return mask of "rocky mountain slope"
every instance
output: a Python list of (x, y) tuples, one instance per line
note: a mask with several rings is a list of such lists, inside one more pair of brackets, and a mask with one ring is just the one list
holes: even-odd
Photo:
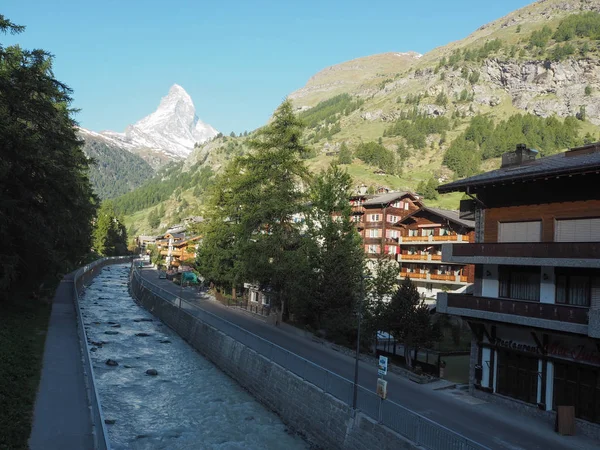
[(113, 145), (139, 155), (155, 168), (159, 167), (172, 160), (181, 160), (190, 155), (196, 144), (202, 143), (217, 135), (217, 131), (212, 126), (201, 121), (196, 114), (194, 104), (188, 93), (180, 86), (175, 84), (170, 89), (167, 95), (161, 99), (159, 106), (154, 112), (135, 123), (127, 127), (124, 133), (120, 133), (112, 131), (102, 131), (94, 135), (103, 137), (105, 141)]

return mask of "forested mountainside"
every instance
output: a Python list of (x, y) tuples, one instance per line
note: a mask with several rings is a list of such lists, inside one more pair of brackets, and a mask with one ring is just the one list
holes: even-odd
[[(327, 68), (313, 76), (304, 87), (290, 94), (295, 109), (306, 125), (304, 140), (311, 149), (307, 163), (312, 171), (319, 172), (335, 160), (344, 164), (356, 183), (371, 187), (384, 186), (393, 189), (427, 190), (428, 203), (456, 209), (459, 198), (456, 194), (437, 198), (433, 187), (439, 183), (497, 167), (501, 153), (512, 150), (517, 143), (524, 143), (546, 155), (587, 142), (599, 140), (600, 127), (600, 12), (600, 0), (568, 1), (547, 0), (537, 2), (481, 27), (466, 38), (420, 55), (413, 52), (389, 53), (361, 58)], [(197, 147), (187, 160), (186, 169), (208, 167), (217, 173), (229, 159), (246, 151), (246, 137), (219, 136)], [(201, 212), (202, 199), (190, 195), (187, 201), (190, 210)]]
[(80, 133), (84, 138), (83, 150), (87, 157), (94, 159), (94, 163), (90, 165), (90, 179), (95, 193), (102, 200), (109, 199), (120, 196), (140, 186), (154, 175), (154, 169), (140, 157), (109, 142), (99, 137), (95, 137), (88, 133)]

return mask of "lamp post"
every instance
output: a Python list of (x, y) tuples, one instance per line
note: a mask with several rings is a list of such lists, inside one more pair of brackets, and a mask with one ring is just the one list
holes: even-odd
[(360, 340), (360, 334), (362, 311), (362, 305), (364, 294), (364, 276), (365, 275), (361, 274), (361, 290), (358, 303), (358, 317), (357, 336), (357, 340), (355, 358), (355, 371), (354, 375), (353, 398), (353, 410), (356, 411), (357, 403), (358, 376), (359, 362)]

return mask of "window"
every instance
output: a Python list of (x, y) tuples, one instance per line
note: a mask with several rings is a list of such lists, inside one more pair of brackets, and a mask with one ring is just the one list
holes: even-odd
[(556, 362), (554, 366), (553, 407), (556, 410), (557, 405), (563, 405), (567, 404), (575, 406), (575, 416), (593, 422), (600, 423), (600, 369), (596, 367), (585, 366), (568, 363), (562, 363)]
[(409, 204), (410, 203), (406, 202), (404, 204), (404, 210), (409, 210)]
[(380, 253), (380, 246), (378, 245), (370, 245), (368, 246), (367, 247), (367, 253), (372, 254)]
[(394, 223), (398, 222), (399, 218), (399, 217), (392, 215), (387, 215), (387, 221), (391, 223)]
[(397, 230), (388, 230), (390, 229), (386, 230), (386, 237), (391, 238), (398, 238), (398, 235), (399, 231)]
[(600, 301), (600, 274), (592, 272), (588, 272), (580, 269), (577, 270), (558, 268), (556, 270), (556, 303), (589, 307), (593, 300)]
[(379, 222), (381, 219), (381, 215), (379, 214), (372, 214), (368, 215), (368, 221), (371, 222)]
[(400, 200), (392, 203), (392, 206), (396, 208), (403, 209), (404, 202)]
[(418, 236), (418, 230), (416, 229), (409, 229), (408, 232), (409, 232), (408, 236)]
[(446, 228), (440, 228), (439, 233), (440, 236), (448, 236), (450, 233), (450, 231)]
[(555, 230), (555, 242), (600, 242), (600, 218), (587, 218), (585, 219), (563, 220), (557, 220)]
[(499, 297), (532, 301), (540, 301), (540, 267), (518, 266), (499, 266)]
[(422, 236), (426, 237), (429, 236), (433, 236), (434, 232), (435, 231), (431, 228), (424, 228), (426, 229), (422, 229)]
[(541, 242), (541, 221), (529, 221), (527, 222), (513, 222), (499, 223), (498, 236), (498, 242)]
[(352, 222), (360, 222), (361, 220), (361, 216), (359, 215), (355, 215), (353, 216), (352, 217)]
[(388, 254), (392, 254), (393, 255), (397, 254), (398, 247), (394, 245), (390, 245), (392, 246), (388, 246)]
[(368, 237), (373, 238), (377, 238), (382, 236), (381, 229), (369, 229), (368, 232)]
[(509, 396), (529, 403), (536, 403), (537, 399), (537, 386), (539, 378), (538, 367), (538, 359), (522, 354), (499, 350), (498, 355), (497, 384), (497, 392), (503, 395)]

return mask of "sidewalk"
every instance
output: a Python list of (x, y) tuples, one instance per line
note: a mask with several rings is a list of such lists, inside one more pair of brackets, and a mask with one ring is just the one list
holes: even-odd
[[(562, 436), (554, 432), (552, 424), (542, 418), (529, 415), (500, 404), (487, 402), (472, 396), (463, 390), (454, 388), (447, 382), (419, 384), (394, 374), (387, 374), (388, 398), (393, 401), (479, 443), (494, 449), (514, 450), (519, 449), (535, 450), (566, 449), (599, 449), (600, 442), (582, 435)], [(202, 309), (219, 316), (348, 379), (352, 380), (354, 375), (354, 358), (304, 336), (286, 326), (275, 327), (238, 311), (230, 309), (211, 299), (194, 291), (184, 289), (181, 294), (184, 299), (194, 303)], [(375, 389), (378, 368), (361, 360), (359, 366), (359, 384), (368, 389)], [(179, 296), (179, 287), (165, 280), (159, 280), (155, 270), (145, 268), (142, 274), (149, 281)]]
[(73, 291), (73, 275), (69, 274), (63, 279), (56, 292), (53, 303), (45, 345), (41, 378), (35, 404), (32, 429), (29, 444), (31, 450), (75, 450), (92, 449), (94, 445), (92, 425), (83, 369), (83, 364), (77, 326), (77, 322)]

